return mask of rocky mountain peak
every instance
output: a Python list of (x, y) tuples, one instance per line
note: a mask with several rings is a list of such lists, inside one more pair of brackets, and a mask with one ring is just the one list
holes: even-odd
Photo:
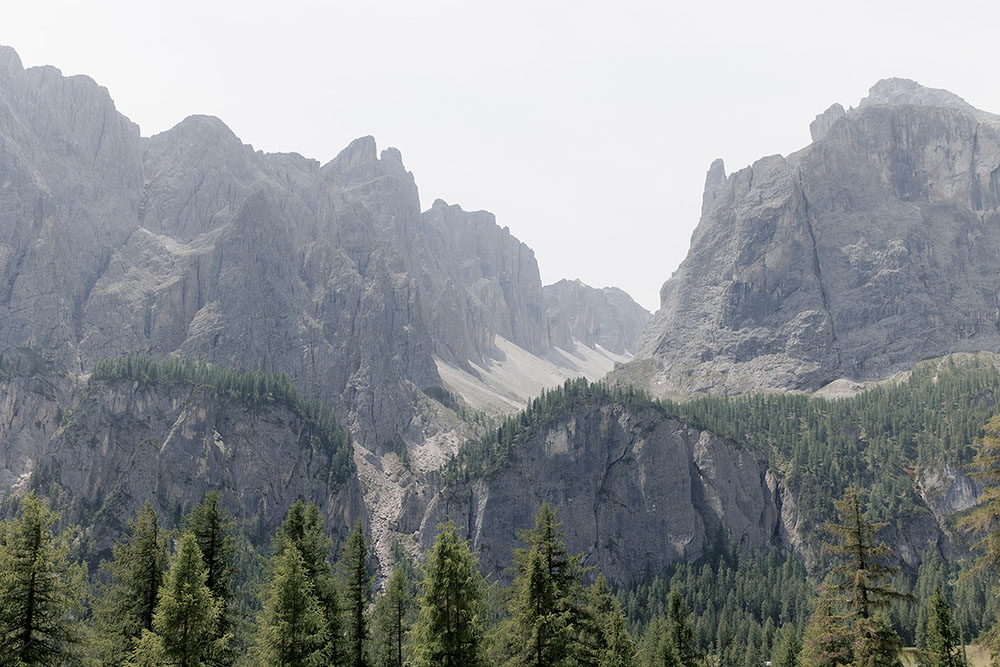
[(1000, 351), (1000, 310), (994, 266), (1000, 265), (1000, 130), (993, 115), (978, 111), (950, 92), (928, 88), (904, 79), (888, 79), (878, 82), (858, 108), (847, 111), (834, 104), (811, 124), (814, 143), (791, 155), (766, 157), (722, 180), (723, 168), (714, 164), (706, 180), (705, 207), (686, 259), (661, 289), (661, 307), (644, 333), (633, 369), (648, 380), (655, 393), (698, 391), (741, 392), (763, 387), (813, 390), (834, 379), (873, 380), (912, 367), (917, 361), (953, 351)]
[(715, 200), (719, 192), (725, 185), (727, 177), (723, 160), (720, 158), (713, 161), (706, 175), (705, 187), (703, 196), (702, 215), (704, 215)]
[(9, 77), (15, 74), (23, 71), (23, 65), (17, 53), (13, 48), (4, 45), (0, 45), (0, 74), (5, 75)]
[(945, 90), (926, 87), (912, 80), (903, 78), (887, 78), (879, 81), (870, 88), (868, 96), (861, 100), (859, 107), (863, 107), (875, 105), (889, 105), (893, 106), (906, 105), (956, 108), (971, 111), (978, 111), (958, 95)]

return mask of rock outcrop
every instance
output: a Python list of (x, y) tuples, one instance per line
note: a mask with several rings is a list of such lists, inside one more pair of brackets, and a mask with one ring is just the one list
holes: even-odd
[(243, 143), (218, 118), (193, 116), (154, 138), (141, 138), (138, 127), (116, 111), (108, 92), (86, 77), (64, 77), (52, 67), (23, 69), (14, 51), (4, 47), (0, 57), (0, 351), (26, 346), (80, 374), (99, 359), (131, 351), (155, 356), (184, 355), (231, 366), (287, 372), (300, 388), (330, 404), (366, 448), (379, 452), (401, 440), (417, 446), (424, 439), (415, 410), (421, 390), (442, 386), (434, 357), (464, 368), (496, 353), (497, 334), (538, 355), (551, 347), (534, 253), (484, 212), (468, 213), (440, 202), (422, 214), (416, 185), (396, 148), (378, 152), (371, 136), (356, 140), (326, 166), (296, 154), (264, 154)]
[(573, 350), (574, 339), (589, 347), (597, 345), (611, 352), (622, 355), (634, 354), (639, 335), (652, 315), (639, 305), (624, 291), (615, 287), (593, 288), (577, 280), (563, 280), (544, 287), (542, 291), (549, 323), (549, 336), (553, 344), (565, 350)]
[(419, 531), (425, 547), (433, 540), (434, 528), (440, 520), (451, 519), (466, 530), (485, 571), (500, 576), (511, 566), (512, 549), (522, 546), (516, 532), (532, 526), (533, 514), (543, 501), (558, 506), (570, 553), (584, 553), (585, 565), (599, 567), (606, 577), (620, 584), (632, 583), (680, 559), (697, 559), (718, 529), (748, 547), (764, 548), (781, 543), (781, 512), (776, 491), (767, 485), (766, 456), (738, 447), (735, 443), (666, 417), (654, 407), (635, 410), (611, 401), (597, 406), (585, 405), (566, 413), (518, 447), (513, 457), (496, 474), (442, 490), (430, 503)]
[(661, 290), (661, 307), (643, 334), (637, 357), (624, 377), (648, 385), (656, 394), (699, 391), (742, 392), (758, 388), (815, 389), (839, 377), (859, 381), (883, 378), (914, 366), (917, 361), (955, 351), (1000, 350), (1000, 305), (995, 267), (1000, 261), (1000, 118), (977, 110), (954, 95), (898, 78), (878, 82), (858, 108), (847, 111), (835, 104), (812, 124), (813, 144), (787, 157), (769, 156), (724, 178), (721, 162), (714, 163), (707, 177), (702, 219), (694, 233), (688, 257)]
[(309, 423), (293, 410), (276, 405), (254, 409), (201, 387), (182, 385), (151, 385), (123, 379), (90, 385), (63, 425), (48, 444), (36, 467), (35, 483), (43, 488), (54, 482), (68, 493), (71, 520), (87, 527), (97, 553), (107, 555), (111, 545), (146, 500), (171, 524), (213, 490), (223, 491), (223, 502), (248, 528), (248, 533), (259, 546), (265, 546), (295, 499), (315, 501), (327, 516), (327, 527), (336, 544), (343, 540), (357, 519), (367, 520), (358, 479), (353, 470), (331, 470), (331, 456)]

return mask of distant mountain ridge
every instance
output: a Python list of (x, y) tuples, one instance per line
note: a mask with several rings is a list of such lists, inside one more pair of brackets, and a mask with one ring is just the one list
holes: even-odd
[(762, 388), (814, 390), (838, 378), (862, 381), (882, 378), (913, 367), (919, 360), (955, 351), (1000, 351), (1000, 282), (996, 269), (1000, 262), (1000, 118), (975, 109), (955, 95), (898, 78), (879, 81), (858, 107), (847, 111), (835, 104), (811, 124), (812, 144), (790, 156), (769, 156), (727, 176), (721, 161), (714, 162), (707, 175), (702, 215), (686, 259), (661, 290), (661, 307), (643, 333), (636, 358), (618, 377), (648, 386), (656, 394), (699, 392), (737, 393)]

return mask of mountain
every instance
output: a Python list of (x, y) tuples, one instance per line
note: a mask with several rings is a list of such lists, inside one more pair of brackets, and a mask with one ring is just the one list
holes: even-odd
[[(100, 361), (131, 353), (162, 361), (196, 359), (222, 369), (285, 374), (297, 390), (329, 407), (354, 440), (353, 490), (364, 494), (363, 513), (353, 494), (340, 503), (336, 491), (287, 485), (280, 461), (258, 468), (262, 483), (286, 488), (261, 509), (235, 497), (234, 508), (269, 526), (295, 493), (331, 500), (324, 507), (347, 522), (364, 513), (379, 541), (399, 514), (421, 510), (402, 505), (461, 443), (482, 428), (457, 417), (458, 401), (493, 412), (512, 413), (543, 389), (583, 374), (596, 380), (629, 356), (598, 348), (602, 338), (574, 328), (582, 343), (567, 339), (565, 326), (552, 333), (535, 254), (485, 211), (470, 212), (440, 200), (422, 212), (416, 183), (394, 147), (379, 151), (372, 136), (357, 139), (326, 165), (296, 154), (263, 153), (242, 142), (219, 118), (195, 115), (151, 138), (117, 111), (108, 91), (86, 76), (65, 77), (53, 67), (24, 68), (14, 50), (0, 46), (0, 354), (17, 372), (0, 378), (0, 485), (22, 489), (44, 462), (80, 501), (97, 508), (116, 487), (131, 442), (178, 442), (167, 425), (185, 423), (187, 412), (178, 412), (176, 387), (118, 388), (102, 405), (86, 390), (88, 376)], [(211, 419), (236, 419), (237, 410), (200, 395), (209, 422), (199, 423), (184, 446), (201, 472), (182, 489), (152, 484), (171, 465), (158, 456), (141, 463), (143, 488), (156, 490), (160, 509), (191, 502), (203, 490), (237, 483), (215, 467), (236, 465), (223, 457), (194, 454), (226, 430)], [(290, 434), (255, 418), (239, 437), (269, 443)], [(606, 309), (587, 316), (587, 326), (602, 331), (618, 312)], [(95, 418), (60, 428), (65, 416), (82, 410)], [(100, 461), (83, 445), (93, 438), (103, 441)], [(572, 317), (573, 303), (564, 303), (558, 318)], [(159, 426), (149, 425), (149, 406), (155, 406)]]
[(661, 306), (642, 335), (636, 359), (621, 377), (642, 383), (658, 395), (680, 392), (744, 392), (759, 388), (813, 390), (842, 377), (854, 381), (878, 380), (911, 368), (920, 360), (955, 351), (1000, 350), (1000, 313), (995, 266), (1000, 265), (1000, 117), (977, 110), (953, 94), (897, 78), (878, 82), (858, 107), (846, 111), (836, 104), (811, 123), (812, 144), (790, 156), (769, 156), (727, 176), (721, 160), (712, 164), (707, 176), (702, 213), (686, 259), (661, 289)]
[(544, 286), (542, 291), (548, 315), (550, 340), (564, 349), (572, 349), (573, 341), (579, 341), (590, 347), (599, 346), (604, 349), (620, 355), (630, 355), (636, 350), (639, 335), (652, 315), (639, 305), (624, 291), (615, 287), (593, 288), (577, 280), (564, 280)]

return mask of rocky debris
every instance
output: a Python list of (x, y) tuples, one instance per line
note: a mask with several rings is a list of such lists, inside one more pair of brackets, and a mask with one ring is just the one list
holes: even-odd
[(729, 175), (720, 189), (721, 164), (714, 163), (706, 184), (706, 206), (684, 263), (661, 289), (661, 307), (643, 334), (633, 369), (624, 375), (661, 395), (676, 392), (742, 392), (760, 388), (814, 390), (841, 377), (856, 382), (886, 378), (924, 359), (955, 351), (1000, 350), (1000, 311), (994, 267), (1000, 262), (1000, 132), (997, 117), (976, 110), (956, 96), (897, 78), (877, 83), (859, 107), (845, 112), (835, 105), (812, 124), (813, 144), (787, 157), (769, 156)]
[(553, 344), (564, 350), (572, 351), (575, 340), (591, 348), (598, 346), (617, 355), (631, 355), (635, 350), (639, 334), (652, 315), (639, 305), (624, 291), (616, 287), (593, 288), (578, 280), (564, 280), (543, 287), (543, 295), (549, 323), (549, 336)]

